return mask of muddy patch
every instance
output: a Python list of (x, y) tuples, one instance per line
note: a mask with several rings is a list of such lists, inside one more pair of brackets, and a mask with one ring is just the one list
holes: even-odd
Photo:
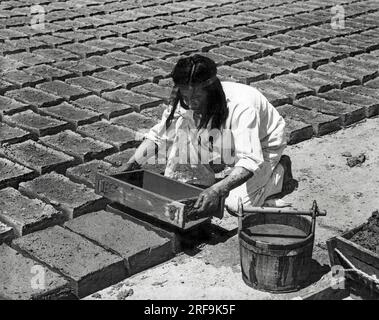
[(362, 246), (367, 249), (379, 254), (379, 211), (377, 210), (372, 213), (372, 216), (368, 220), (368, 221), (359, 232), (356, 233), (350, 240)]

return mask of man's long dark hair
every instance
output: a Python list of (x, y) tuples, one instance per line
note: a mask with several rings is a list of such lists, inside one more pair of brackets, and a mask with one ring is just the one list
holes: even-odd
[[(179, 59), (173, 70), (171, 75), (175, 84), (171, 94), (170, 103), (173, 106), (171, 112), (166, 122), (166, 129), (170, 126), (179, 102), (180, 102), (183, 107), (186, 107), (178, 85), (195, 85), (215, 77), (217, 73), (217, 68), (215, 63), (212, 59), (196, 54), (193, 56)], [(211, 119), (211, 129), (215, 128), (220, 129), (223, 123), (225, 122), (228, 115), (228, 111), (226, 99), (220, 80), (217, 78), (212, 83), (204, 88), (207, 94), (207, 102), (205, 106), (202, 106), (200, 123), (197, 129), (207, 128), (209, 122)]]

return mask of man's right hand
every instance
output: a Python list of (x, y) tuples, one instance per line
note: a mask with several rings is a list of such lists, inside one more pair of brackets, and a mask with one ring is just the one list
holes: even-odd
[(134, 154), (129, 160), (126, 164), (123, 164), (118, 168), (122, 171), (128, 171), (139, 170), (143, 164), (145, 164), (149, 158), (155, 155), (156, 155), (157, 151), (158, 151), (157, 147), (154, 142), (148, 139), (145, 139), (139, 146), (136, 150)]
[(131, 161), (133, 162), (129, 162), (121, 166), (119, 169), (123, 172), (131, 171), (140, 169), (142, 167), (135, 161)]

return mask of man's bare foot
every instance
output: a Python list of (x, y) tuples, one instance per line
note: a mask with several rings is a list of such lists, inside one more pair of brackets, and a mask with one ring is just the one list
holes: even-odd
[(283, 155), (280, 160), (279, 163), (283, 166), (284, 170), (283, 184), (282, 189), (282, 193), (284, 194), (288, 194), (292, 192), (298, 187), (298, 183), (297, 181), (293, 179), (292, 170), (292, 164), (290, 159), (288, 155)]

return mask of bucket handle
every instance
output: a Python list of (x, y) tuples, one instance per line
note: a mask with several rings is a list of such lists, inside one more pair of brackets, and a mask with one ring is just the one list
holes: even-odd
[(309, 210), (299, 210), (291, 208), (291, 209), (288, 208), (284, 209), (280, 208), (258, 207), (254, 207), (251, 209), (244, 211), (243, 204), (241, 197), (239, 197), (238, 202), (238, 209), (237, 213), (238, 219), (238, 232), (242, 231), (242, 222), (243, 218), (257, 213), (281, 214), (298, 215), (303, 215), (312, 217), (312, 222), (311, 226), (310, 231), (307, 237), (315, 234), (316, 220), (316, 216), (326, 216), (327, 212), (324, 210), (320, 211), (317, 204), (316, 200), (313, 201), (312, 208)]

